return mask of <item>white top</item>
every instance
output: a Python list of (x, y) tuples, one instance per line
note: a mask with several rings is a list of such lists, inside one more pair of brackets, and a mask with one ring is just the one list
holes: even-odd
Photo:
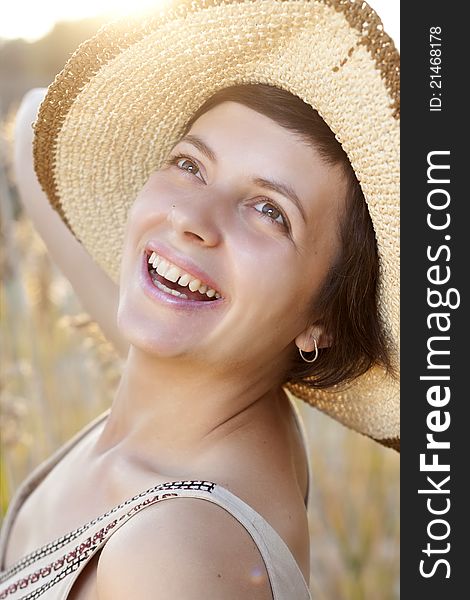
[[(4, 562), (9, 535), (15, 518), (23, 502), (59, 461), (93, 428), (109, 415), (109, 408), (79, 432), (32, 472), (19, 487), (9, 506), (0, 536), (0, 600), (32, 600), (40, 597), (46, 600), (65, 600), (78, 576), (93, 555), (100, 551), (112, 535), (116, 531), (146, 507), (161, 501), (183, 497), (201, 498), (221, 506), (242, 524), (255, 542), (264, 561), (268, 575), (274, 600), (312, 600), (307, 584), (295, 559), (285, 542), (263, 517), (241, 499), (222, 486), (213, 482), (201, 480), (173, 481), (161, 484), (140, 493), (93, 520), (25, 556), (5, 571)], [(295, 403), (291, 400), (305, 448), (308, 448), (305, 430)], [(307, 451), (309, 473), (307, 495), (305, 502), (307, 507), (311, 475), (310, 457)]]

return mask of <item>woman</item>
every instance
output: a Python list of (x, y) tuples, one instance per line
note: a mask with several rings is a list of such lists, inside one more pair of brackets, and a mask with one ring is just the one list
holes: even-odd
[[(18, 511), (11, 511), (3, 539), (3, 597), (118, 598), (308, 598), (309, 552), (305, 503), (308, 493), (307, 463), (294, 413), (283, 386), (351, 426), (390, 445), (396, 437), (396, 279), (397, 134), (396, 54), (375, 15), (361, 4), (287, 3), (273, 1), (167, 8), (156, 18), (105, 29), (77, 52), (47, 94), (35, 127), (35, 167), (40, 183), (66, 225), (119, 288), (118, 334), (130, 347), (111, 411), (94, 422), (54, 458)], [(351, 78), (360, 76), (364, 90), (352, 89)], [(198, 48), (196, 71), (186, 57)]]

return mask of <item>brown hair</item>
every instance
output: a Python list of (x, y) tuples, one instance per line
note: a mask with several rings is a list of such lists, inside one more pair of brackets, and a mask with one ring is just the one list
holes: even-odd
[(341, 165), (347, 181), (347, 190), (343, 213), (340, 218), (339, 230), (340, 250), (337, 260), (331, 267), (311, 310), (321, 316), (321, 323), (326, 334), (332, 338), (332, 347), (319, 349), (318, 359), (312, 365), (303, 361), (296, 348), (286, 371), (284, 382), (301, 382), (313, 388), (326, 388), (341, 382), (350, 381), (366, 372), (374, 364), (383, 365), (388, 371), (392, 370), (386, 339), (379, 320), (377, 305), (377, 288), (379, 276), (379, 262), (373, 226), (362, 190), (347, 155), (331, 130), (316, 110), (299, 98), (286, 90), (265, 84), (242, 84), (225, 88), (212, 95), (192, 116), (184, 128), (183, 137), (198, 118), (222, 102), (231, 101), (244, 105), (270, 118), (283, 127), (299, 135), (301, 139), (314, 146), (327, 165)]

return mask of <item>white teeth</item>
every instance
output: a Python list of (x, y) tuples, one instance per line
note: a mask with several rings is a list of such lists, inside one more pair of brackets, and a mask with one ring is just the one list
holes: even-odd
[[(221, 295), (214, 289), (203, 283), (198, 279), (189, 274), (184, 272), (178, 267), (160, 256), (153, 250), (148, 262), (154, 266), (154, 268), (159, 275), (174, 283), (176, 282), (183, 287), (188, 286), (190, 291), (205, 294), (210, 298), (220, 299)], [(169, 288), (160, 283), (155, 278), (154, 282), (157, 287), (174, 295), (187, 298), (187, 296)]]
[(189, 289), (194, 292), (198, 290), (200, 285), (201, 285), (201, 281), (199, 279), (195, 279), (195, 280), (190, 281), (189, 285)]
[(176, 290), (170, 290), (170, 291), (172, 295), (180, 297), (183, 296), (187, 298), (188, 297), (183, 294), (182, 294)]
[(163, 291), (172, 295), (180, 297), (184, 299), (188, 299), (188, 297), (186, 294), (178, 292), (177, 290), (173, 290), (161, 283), (156, 279), (152, 279), (153, 283), (157, 286), (156, 287)]
[(161, 259), (161, 260), (156, 269), (158, 274), (164, 277), (170, 265), (169, 264), (165, 259)]
[(182, 287), (189, 285), (187, 284), (191, 281), (191, 277), (189, 274), (185, 273), (179, 278), (178, 283), (179, 285), (184, 286)]
[(181, 272), (178, 268), (174, 266), (170, 266), (170, 267), (166, 273), (165, 276), (166, 279), (172, 282), (176, 282), (180, 276)]

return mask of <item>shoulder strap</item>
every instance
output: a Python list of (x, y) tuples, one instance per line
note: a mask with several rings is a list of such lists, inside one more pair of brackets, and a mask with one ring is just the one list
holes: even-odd
[(305, 425), (301, 416), (300, 411), (292, 395), (286, 390), (287, 395), (291, 403), (295, 417), (296, 423), (301, 436), (307, 459), (307, 489), (306, 496), (304, 499), (305, 506), (308, 507), (309, 498), (312, 478), (312, 469), (309, 446), (308, 437)]
[[(21, 506), (32, 492), (47, 475), (52, 469), (76, 444), (109, 415), (111, 409), (107, 409), (84, 427), (58, 449), (48, 458), (36, 467), (19, 486), (11, 500), (0, 531), (0, 572), (4, 567), (4, 561), (5, 553), (12, 525)], [(304, 500), (307, 507), (311, 483), (312, 473), (308, 440), (304, 424), (297, 406), (291, 395), (287, 393), (293, 409), (297, 424), (301, 434), (307, 456), (308, 466), (308, 475), (307, 494)]]
[(8, 596), (8, 600), (16, 600), (20, 598), (33, 598), (47, 590), (54, 588), (54, 597), (66, 598), (76, 578), (93, 555), (101, 549), (113, 533), (146, 507), (160, 501), (188, 496), (207, 500), (215, 503), (222, 507), (235, 517), (246, 529), (258, 547), (266, 567), (272, 590), (274, 600), (312, 600), (302, 573), (287, 545), (265, 519), (239, 498), (226, 489), (212, 482), (188, 480), (164, 483), (149, 489), (117, 506), (105, 514), (26, 556), (8, 570), (0, 574), (0, 599)]
[[(298, 565), (288, 546), (280, 536), (266, 520), (250, 506), (227, 489), (215, 483), (212, 493), (204, 498), (215, 503), (222, 507), (241, 523), (250, 535), (258, 548), (265, 564), (269, 578), (274, 599), (286, 599), (311, 600), (308, 586)], [(185, 496), (202, 497), (188, 490), (184, 494)]]

